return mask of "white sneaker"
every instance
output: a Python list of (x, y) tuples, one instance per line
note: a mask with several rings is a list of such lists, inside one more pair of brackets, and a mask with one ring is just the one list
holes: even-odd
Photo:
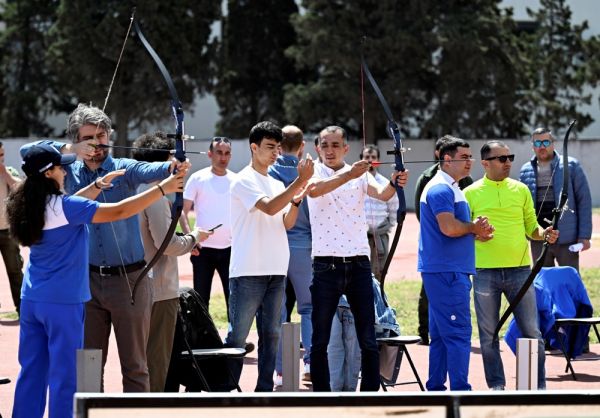
[(304, 370), (302, 380), (305, 381), (311, 381), (310, 364), (311, 363), (305, 363), (304, 366)]
[(276, 373), (274, 377), (274, 386), (279, 387), (281, 387), (283, 383), (282, 382), (282, 374)]

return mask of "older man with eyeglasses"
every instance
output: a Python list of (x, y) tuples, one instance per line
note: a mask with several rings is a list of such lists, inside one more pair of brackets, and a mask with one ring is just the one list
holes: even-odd
[[(589, 250), (592, 230), (592, 205), (590, 188), (585, 174), (580, 164), (575, 158), (569, 157), (568, 161), (570, 177), (568, 210), (562, 214), (557, 227), (561, 232), (558, 242), (549, 248), (544, 266), (551, 267), (557, 264), (563, 266), (571, 266), (579, 270), (579, 251)], [(522, 166), (519, 179), (528, 186), (535, 202), (538, 223), (543, 226), (548, 226), (553, 215), (552, 211), (559, 201), (563, 180), (563, 163), (561, 155), (555, 151), (554, 146), (555, 139), (548, 128), (536, 128), (531, 136), (534, 155), (531, 160)], [(532, 256), (534, 260), (538, 258), (542, 250), (542, 242), (532, 241), (531, 248)]]
[[(539, 241), (546, 239), (552, 243), (558, 238), (558, 232), (549, 227), (545, 229), (538, 225), (532, 198), (526, 186), (520, 182), (509, 177), (514, 156), (502, 141), (488, 141), (481, 149), (481, 162), (485, 172), (484, 177), (465, 189), (464, 193), (470, 207), (472, 220), (485, 216), (496, 228), (493, 239), (476, 237), (475, 247), (476, 273), (473, 277), (474, 302), (479, 332), (484, 369), (487, 385), (493, 390), (504, 390), (506, 382), (498, 341), (493, 339), (494, 332), (499, 320), (502, 293), (510, 301), (514, 299), (529, 276), (531, 260), (529, 255), (527, 238)], [(538, 339), (538, 388), (545, 388), (545, 362), (544, 343), (537, 321), (538, 317), (535, 290), (531, 286), (513, 314), (524, 337)]]

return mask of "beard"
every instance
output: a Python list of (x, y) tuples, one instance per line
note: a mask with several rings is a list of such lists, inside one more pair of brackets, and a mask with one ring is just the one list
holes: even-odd
[(101, 149), (97, 151), (96, 151), (90, 160), (90, 161), (94, 162), (101, 163), (105, 161), (108, 155), (108, 149)]

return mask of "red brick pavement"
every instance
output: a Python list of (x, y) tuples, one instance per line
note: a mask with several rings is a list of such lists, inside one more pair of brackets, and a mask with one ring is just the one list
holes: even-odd
[[(10, 384), (0, 386), (0, 414), (7, 417), (12, 409), (14, 385), (19, 368), (17, 357), (19, 321), (0, 319), (0, 376), (6, 376), (13, 380)], [(576, 382), (564, 370), (565, 362), (562, 357), (553, 353), (547, 356), (546, 370), (547, 374), (547, 385), (549, 390), (564, 389), (578, 389), (585, 390), (597, 388), (600, 383), (600, 361), (577, 361), (574, 366), (579, 378)], [(418, 232), (418, 225), (414, 214), (408, 214), (403, 230), (398, 250), (392, 263), (388, 277), (390, 281), (409, 280), (417, 280), (416, 259)], [(106, 370), (106, 392), (122, 392), (119, 362), (115, 342), (113, 337)], [(474, 390), (486, 390), (478, 341), (473, 341), (472, 348), (470, 373), (469, 378)], [(592, 249), (581, 254), (581, 266), (586, 267), (600, 267), (600, 216), (594, 215), (595, 238)], [(241, 386), (244, 391), (252, 391), (256, 383), (257, 371), (256, 350), (247, 357), (241, 380)], [(0, 313), (14, 311), (4, 267), (0, 262)], [(410, 346), (410, 352), (422, 379), (426, 379), (427, 373), (428, 355), (427, 346)], [(515, 358), (506, 345), (502, 342), (502, 354), (509, 388), (514, 388), (516, 376), (515, 371)], [(182, 286), (191, 286), (191, 266), (187, 257), (181, 257), (179, 261), (181, 282)], [(591, 353), (583, 357), (584, 360), (600, 355), (600, 344), (591, 345)], [(409, 380), (410, 370), (407, 365), (403, 364), (399, 380)], [(395, 387), (393, 390), (406, 391), (419, 389), (414, 385)], [(256, 344), (257, 337), (254, 331), (248, 338)], [(310, 385), (303, 385), (300, 390), (310, 390)], [(222, 291), (217, 283), (213, 291), (218, 292)], [(22, 255), (27, 256), (28, 252), (25, 248)]]

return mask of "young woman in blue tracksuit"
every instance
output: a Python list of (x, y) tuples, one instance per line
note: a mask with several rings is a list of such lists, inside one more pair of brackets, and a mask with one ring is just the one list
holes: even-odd
[(13, 417), (43, 417), (45, 408), (47, 391), (49, 390), (49, 418), (73, 416), (73, 396), (76, 390), (76, 350), (83, 347), (84, 304), (90, 297), (88, 267), (88, 223), (108, 222), (133, 216), (159, 199), (165, 194), (181, 190), (186, 168), (143, 193), (114, 204), (101, 204), (93, 200), (105, 187), (109, 187), (112, 178), (123, 174), (124, 170), (110, 173), (81, 191), (78, 196), (67, 196), (62, 193), (66, 173), (62, 166), (74, 162), (75, 154), (63, 155), (49, 145), (33, 145), (24, 156), (22, 168), (28, 177), (8, 196), (7, 211), (11, 233), (22, 245), (31, 247), (30, 259), (23, 279), (18, 358), (21, 368), (16, 384)]

